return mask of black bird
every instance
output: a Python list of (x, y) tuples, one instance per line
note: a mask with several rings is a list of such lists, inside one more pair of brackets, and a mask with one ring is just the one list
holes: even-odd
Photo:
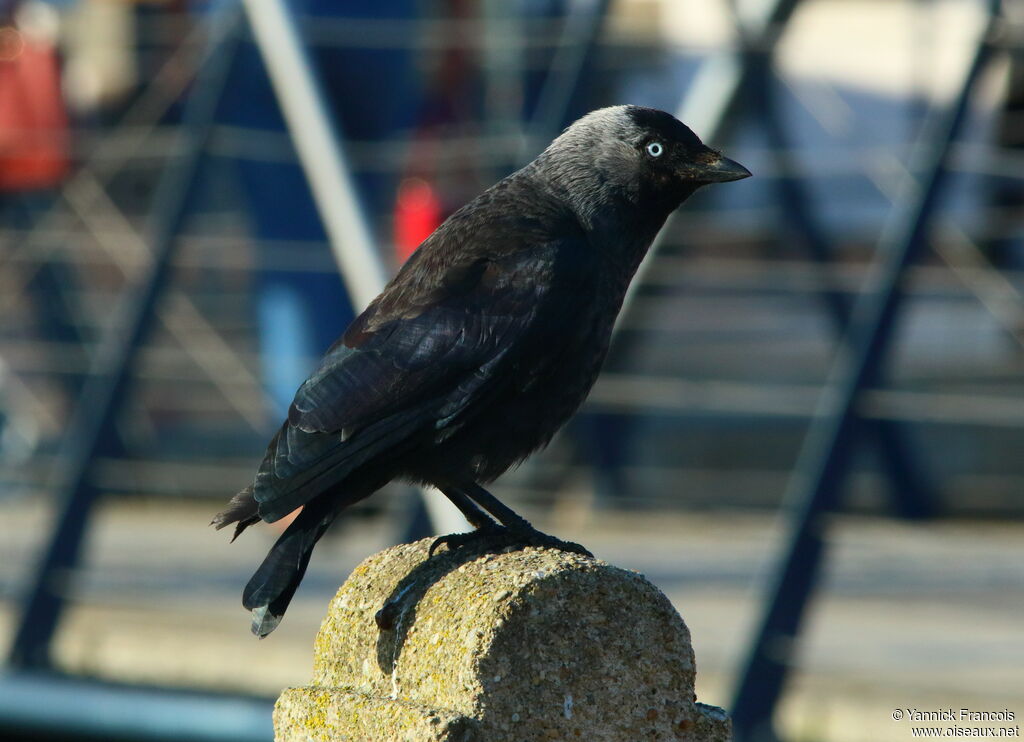
[(748, 170), (705, 146), (691, 130), (666, 112), (629, 105), (595, 110), (570, 126), (533, 162), (499, 182), (449, 217), (414, 253), (391, 282), (327, 352), (316, 371), (298, 389), (286, 420), (271, 441), (253, 483), (236, 495), (213, 522), (217, 529), (236, 522), (235, 536), (258, 520), (274, 522), (302, 505), (302, 511), (280, 537), (243, 591), (243, 605), (253, 612), (253, 632), (262, 637), (276, 628), (306, 569), (314, 545), (339, 512), (395, 479), (436, 486), (462, 511), (477, 532), (438, 539), (454, 548), (475, 537), (503, 536), (519, 543), (554, 543), (481, 487), (547, 444), (587, 396), (606, 356), (613, 325), (634, 272), (668, 215), (702, 185), (749, 177)]

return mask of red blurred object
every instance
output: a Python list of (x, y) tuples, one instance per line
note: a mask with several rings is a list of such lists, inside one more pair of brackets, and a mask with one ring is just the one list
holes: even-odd
[(68, 117), (61, 93), (60, 72), (56, 50), (53, 45), (31, 39), (12, 26), (2, 26), (0, 30), (0, 191), (16, 191), (52, 187), (60, 182), (68, 173), (70, 167)]
[(433, 186), (423, 179), (413, 177), (404, 179), (399, 187), (394, 219), (395, 240), (397, 255), (400, 262), (404, 262), (411, 254), (441, 223), (443, 211), (441, 202)]

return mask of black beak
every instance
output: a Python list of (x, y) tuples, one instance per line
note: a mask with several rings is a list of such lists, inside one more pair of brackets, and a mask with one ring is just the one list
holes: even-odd
[(737, 162), (720, 155), (716, 159), (705, 165), (701, 165), (698, 171), (692, 177), (707, 183), (715, 183), (735, 181), (746, 178), (752, 175), (746, 168)]

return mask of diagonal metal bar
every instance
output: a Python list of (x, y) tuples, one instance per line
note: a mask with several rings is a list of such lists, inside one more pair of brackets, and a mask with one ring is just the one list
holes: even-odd
[[(377, 296), (387, 283), (387, 271), (358, 197), (337, 129), (326, 106), (324, 97), (290, 9), (282, 0), (241, 0), (251, 28), (327, 235), (341, 276), (357, 313)], [(432, 494), (427, 502), (428, 515), (439, 533), (465, 529), (465, 520), (456, 508), (445, 498)]]
[[(69, 192), (81, 187), (86, 180), (92, 178), (106, 183), (132, 158), (138, 156), (163, 115), (180, 97), (191, 78), (181, 74), (181, 68), (192, 47), (207, 30), (198, 25), (164, 63), (140, 96), (132, 105), (108, 137), (102, 140), (88, 153), (78, 169), (61, 188), (61, 195), (66, 198)], [(6, 262), (29, 255), (33, 256), (35, 265), (23, 269), (16, 281), (6, 275), (5, 289), (0, 295), (0, 312), (8, 311), (20, 298), (31, 279), (56, 249), (44, 242), (48, 231), (57, 226), (63, 212), (61, 200), (56, 200), (36, 222), (29, 234), (0, 260), (0, 268)], [(197, 68), (206, 62), (210, 44), (196, 64)], [(115, 141), (120, 145), (115, 149), (108, 145)]]
[[(944, 239), (931, 241), (931, 245), (950, 271), (975, 297), (1007, 334), (1020, 345), (1024, 345), (1024, 294), (1009, 277), (1009, 272), (993, 265), (976, 240), (970, 237), (954, 218), (946, 218), (939, 227)], [(880, 193), (893, 203), (897, 200), (897, 190), (907, 177), (911, 176), (903, 162), (890, 156), (880, 163), (876, 157), (868, 159), (868, 166), (862, 170)], [(791, 91), (800, 98), (805, 108), (832, 134), (837, 134), (838, 130), (833, 118), (822, 115), (816, 98), (802, 93), (800, 88), (786, 81)], [(959, 145), (953, 153), (954, 167), (963, 167), (956, 152), (963, 149)], [(1015, 176), (1019, 169), (1012, 171)]]
[(593, 54), (607, 17), (610, 0), (571, 0), (564, 21), (558, 44), (539, 95), (532, 119), (528, 124), (518, 158), (518, 167), (525, 166), (556, 136), (564, 125), (571, 102), (578, 89), (581, 77), (589, 59)]
[[(776, 93), (774, 87), (775, 78), (768, 58), (757, 66), (757, 76), (750, 92), (759, 113), (768, 144), (774, 155), (779, 175), (774, 182), (783, 211), (802, 245), (813, 261), (824, 270), (830, 262), (833, 251), (825, 231), (813, 212), (813, 199), (801, 181), (792, 175), (789, 138), (783, 126)], [(891, 421), (865, 421), (864, 430), (870, 434), (863, 439), (874, 448), (890, 488), (890, 497), (897, 513), (904, 518), (919, 519), (935, 515), (937, 499), (921, 464), (898, 424)], [(823, 287), (818, 293), (836, 333), (840, 338), (849, 326), (852, 304), (845, 294)], [(762, 54), (756, 49), (747, 53)]]
[[(704, 141), (717, 142), (725, 136), (732, 119), (731, 115), (756, 74), (758, 61), (751, 55), (738, 53), (734, 50), (725, 50), (703, 63), (689, 89), (675, 113), (676, 118), (690, 126)], [(769, 58), (800, 0), (768, 0), (756, 9), (738, 19), (743, 24), (744, 46), (758, 49), (765, 58)], [(637, 292), (660, 252), (670, 228), (667, 224), (661, 231), (641, 263), (625, 297), (615, 328), (616, 334), (625, 324)]]
[(948, 220), (942, 227), (946, 240), (933, 241), (933, 247), (952, 272), (1001, 326), (1006, 334), (1024, 348), (1024, 292), (999, 269), (983, 252), (979, 245), (969, 238), (959, 225)]
[[(205, 373), (208, 379), (235, 410), (257, 432), (265, 432), (268, 423), (263, 408), (254, 408), (249, 401), (263, 396), (263, 388), (259, 380), (212, 324), (208, 322), (190, 297), (182, 290), (169, 285), (166, 295), (166, 303), (156, 308), (157, 315), (164, 326), (175, 338), (180, 346)], [(83, 174), (81, 186), (66, 193), (67, 200), (97, 244), (111, 256), (125, 275), (130, 275), (131, 266), (142, 256), (148, 257), (148, 246), (144, 238), (112, 200), (99, 181)], [(115, 237), (121, 248), (113, 245)]]
[(337, 128), (329, 112), (291, 11), (282, 0), (243, 0), (242, 3), (303, 170), (308, 181), (342, 278), (357, 311), (368, 305), (385, 286), (388, 274), (352, 180)]
[[(727, 127), (733, 123), (733, 114), (758, 72), (758, 65), (769, 59), (786, 25), (798, 5), (800, 0), (767, 0), (751, 10), (748, 4), (735, 9), (736, 22), (742, 41), (736, 48), (723, 50), (703, 63), (675, 113), (676, 117), (688, 125), (707, 142), (721, 141), (727, 134)], [(665, 225), (645, 256), (628, 288), (618, 317), (614, 326), (609, 366), (614, 365), (615, 359), (629, 356), (636, 339), (627, 334), (624, 338), (621, 331), (630, 324), (639, 310), (636, 295), (645, 284), (671, 229), (670, 224)], [(616, 443), (625, 435), (623, 418), (613, 422), (597, 415), (597, 425), (591, 426), (598, 449), (595, 454), (602, 465), (598, 470), (603, 474), (616, 471), (619, 465), (617, 451), (622, 448)], [(598, 487), (609, 492), (621, 490), (621, 486), (613, 481), (607, 488), (599, 478)], [(758, 55), (749, 53), (750, 48), (758, 50)]]
[(838, 355), (798, 461), (787, 499), (792, 511), (791, 531), (754, 640), (732, 704), (736, 742), (759, 742), (776, 739), (772, 726), (772, 714), (795, 656), (796, 638), (826, 551), (827, 511), (837, 503), (839, 488), (848, 470), (856, 423), (855, 409), (864, 391), (876, 383), (893, 335), (904, 295), (901, 283), (905, 270), (926, 244), (927, 230), (948, 177), (947, 156), (963, 122), (972, 90), (992, 54), (990, 41), (998, 27), (1000, 2), (989, 0), (990, 20), (961, 83), (959, 94), (946, 111), (926, 123), (911, 159), (911, 172), (923, 172), (919, 186), (908, 179), (913, 196), (899, 201), (878, 243), (878, 278), (856, 303), (844, 346)]
[(70, 585), (69, 575), (80, 558), (81, 547), (97, 492), (89, 480), (92, 464), (114, 436), (115, 418), (126, 395), (136, 352), (148, 334), (154, 315), (154, 308), (166, 282), (178, 228), (186, 214), (206, 142), (213, 125), (217, 108), (237, 42), (238, 13), (224, 10), (210, 22), (217, 24), (212, 39), (217, 49), (198, 76), (183, 113), (184, 152), (163, 175), (154, 200), (149, 236), (152, 246), (152, 260), (111, 327), (106, 332), (97, 355), (95, 373), (88, 378), (66, 436), (55, 487), (59, 513), (28, 594), (8, 660), (16, 667), (46, 668), (51, 666), (50, 643), (59, 622)]

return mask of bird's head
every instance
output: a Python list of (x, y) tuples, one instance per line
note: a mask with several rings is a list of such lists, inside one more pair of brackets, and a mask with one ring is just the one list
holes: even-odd
[(701, 186), (747, 178), (752, 174), (741, 165), (704, 145), (688, 127), (664, 111), (636, 106), (615, 106), (594, 111), (575, 121), (535, 161), (539, 171), (554, 184), (562, 198), (568, 201), (586, 222), (600, 211), (621, 204), (636, 207), (662, 219)]

